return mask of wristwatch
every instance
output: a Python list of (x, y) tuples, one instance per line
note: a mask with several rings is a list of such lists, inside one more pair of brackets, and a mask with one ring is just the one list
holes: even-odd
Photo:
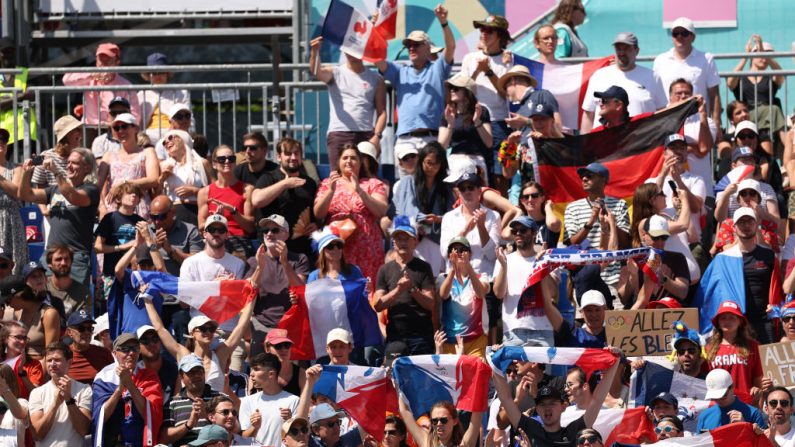
[(586, 224), (582, 227), (585, 229), (589, 231), (593, 228), (593, 225), (591, 224)]
[(416, 293), (418, 290), (418, 288), (416, 286), (412, 286), (409, 291), (410, 294)]
[(65, 403), (67, 406), (74, 405), (76, 404), (76, 400), (73, 398), (69, 398), (69, 399), (65, 401)]
[(491, 69), (488, 70), (483, 73), (488, 77), (491, 77), (495, 75), (494, 71)]
[(148, 251), (155, 251), (159, 250), (159, 247), (157, 243), (147, 244)]

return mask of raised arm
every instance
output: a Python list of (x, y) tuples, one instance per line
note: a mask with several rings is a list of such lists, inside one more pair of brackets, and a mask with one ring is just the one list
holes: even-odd
[(510, 423), (513, 427), (517, 427), (521, 416), (521, 412), (518, 406), (513, 399), (509, 386), (505, 378), (497, 373), (493, 373), (492, 375), (494, 386), (501, 404)]
[(434, 11), (443, 30), (445, 46), (444, 53), (444, 58), (447, 64), (452, 64), (454, 59), (456, 43), (453, 33), (449, 26), (447, 18), (448, 18), (448, 11), (441, 3), (436, 6)]
[(321, 66), (319, 51), (324, 37), (320, 36), (310, 40), (310, 55), (309, 66), (311, 74), (320, 81), (327, 84), (333, 80), (333, 68)]
[(30, 159), (28, 159), (22, 165), (20, 181), (18, 185), (18, 190), (17, 197), (22, 201), (43, 204), (47, 202), (47, 197), (45, 189), (33, 188), (31, 181), (34, 168)]
[(170, 354), (178, 361), (184, 356), (190, 354), (190, 351), (184, 346), (179, 344), (173, 337), (169, 330), (164, 325), (152, 301), (152, 297), (147, 295), (143, 295), (145, 307), (148, 315), (153, 327), (155, 328), (163, 345)]
[(239, 320), (237, 324), (226, 340), (217, 346), (215, 351), (220, 361), (224, 363), (230, 358), (232, 353), (242, 338), (245, 331), (250, 323), (254, 305), (258, 296), (255, 295), (255, 297), (245, 305), (239, 317)]
[[(595, 421), (602, 407), (608, 392), (612, 385), (621, 360), (618, 358), (611, 368), (608, 369), (594, 391), (592, 400), (590, 405), (586, 410), (583, 418), (586, 426), (592, 428)], [(620, 351), (616, 348), (609, 347), (605, 350), (611, 350), (614, 354), (618, 354)]]
[(397, 383), (394, 387), (398, 395), (399, 413), (406, 426), (408, 432), (415, 441), (418, 447), (428, 447), (427, 442), (428, 433), (418, 425), (407, 403), (403, 399), (398, 390)]

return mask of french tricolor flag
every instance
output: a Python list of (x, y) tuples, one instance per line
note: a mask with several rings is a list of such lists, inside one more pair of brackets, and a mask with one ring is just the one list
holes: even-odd
[(599, 370), (608, 370), (617, 360), (617, 356), (608, 350), (604, 349), (586, 348), (529, 347), (513, 346), (506, 346), (492, 352), (488, 349), (486, 359), (497, 374), (504, 376), (509, 366), (515, 361), (540, 363), (556, 365), (576, 365), (583, 369), (589, 377), (592, 372)]
[(398, 0), (379, 0), (378, 11), (378, 18), (375, 24), (375, 30), (387, 41), (396, 37)]
[(723, 191), (731, 184), (736, 184), (753, 174), (756, 166), (738, 166), (729, 172), (715, 185), (714, 190), (716, 194)]
[[(691, 436), (670, 438), (653, 444), (645, 444), (645, 447), (658, 446), (677, 447), (773, 447), (774, 445), (770, 439), (763, 434), (756, 434), (751, 423), (745, 422), (737, 422), (722, 426), (709, 432)], [(634, 447), (639, 444), (617, 443), (615, 447)]]
[(131, 275), (131, 281), (134, 287), (138, 288), (141, 284), (148, 284), (148, 292), (151, 296), (166, 294), (175, 296), (181, 301), (200, 311), (213, 320), (222, 323), (238, 315), (246, 304), (257, 296), (258, 290), (247, 280), (193, 281), (182, 281), (177, 277), (166, 273), (145, 271), (133, 271)]
[(354, 420), (368, 433), (380, 440), (383, 436), (383, 428), (385, 424), (387, 383), (385, 369), (359, 366), (323, 365), (323, 370), (313, 389), (313, 393), (322, 394), (338, 404)]
[(340, 281), (329, 278), (322, 278), (303, 286), (290, 288), (297, 297), (297, 303), (288, 310), (279, 322), (278, 327), (288, 330), (288, 336), (293, 342), (291, 356), (292, 360), (313, 360), (325, 355), (326, 338), (331, 329), (342, 328), (352, 333), (355, 348), (380, 345), (383, 341), (375, 312), (369, 302), (366, 290), (366, 279)]
[[(657, 440), (653, 425), (647, 415), (646, 408), (619, 408), (615, 409), (601, 409), (592, 427), (599, 432), (605, 441), (603, 445), (612, 447), (614, 442), (622, 443), (641, 443), (652, 442)], [(584, 414), (586, 410), (581, 410), (570, 407), (561, 416), (561, 425), (566, 426)]]
[(451, 402), (460, 410), (475, 412), (486, 411), (488, 404), (488, 392), (491, 373), (489, 366), (478, 357), (466, 355), (423, 355), (417, 356), (400, 357), (393, 364), (392, 376), (397, 384), (398, 390), (408, 404), (413, 414), (417, 418), (429, 411), (434, 403), (441, 401)]
[[(374, 27), (367, 15), (341, 0), (332, 0), (327, 11), (321, 34), (325, 40), (339, 47), (343, 51), (355, 57), (369, 62), (373, 62), (385, 59), (387, 54), (387, 44), (385, 39)], [(390, 22), (388, 21), (389, 17), (385, 17), (384, 28), (388, 29)]]
[(569, 129), (579, 129), (582, 113), (582, 105), (588, 86), (589, 81), (594, 72), (611, 64), (615, 57), (611, 56), (583, 63), (573, 64), (547, 64), (513, 54), (513, 64), (526, 66), (532, 75), (538, 82), (537, 88), (547, 90), (553, 94), (558, 104), (563, 126)]

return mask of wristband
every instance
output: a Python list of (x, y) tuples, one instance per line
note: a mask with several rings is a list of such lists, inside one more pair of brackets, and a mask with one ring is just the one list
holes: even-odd
[(484, 73), (487, 77), (491, 77), (495, 75), (494, 71), (491, 68)]
[(593, 228), (593, 225), (591, 224), (586, 224), (582, 227), (585, 229), (589, 231)]
[(65, 403), (67, 406), (74, 405), (76, 404), (76, 400), (73, 398), (71, 398), (67, 400), (66, 399)]
[(448, 24), (446, 21), (445, 23), (441, 23), (441, 27), (444, 28), (445, 28), (449, 25)]

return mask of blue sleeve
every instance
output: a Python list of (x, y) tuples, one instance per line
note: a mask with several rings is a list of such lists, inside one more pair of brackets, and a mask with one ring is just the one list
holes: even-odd
[(768, 425), (761, 413), (757, 408), (752, 408), (753, 414), (753, 420), (752, 422), (757, 424), (760, 427), (764, 429), (768, 429)]
[(438, 59), (432, 63), (432, 69), (438, 77), (442, 83), (442, 87), (444, 86), (444, 82), (450, 75), (452, 67), (446, 61), (442, 54)]
[(387, 60), (387, 67), (386, 71), (382, 74), (385, 79), (391, 83), (395, 89), (398, 83), (399, 85), (400, 72), (400, 68), (393, 62)]
[(359, 267), (353, 264), (351, 264), (351, 274), (346, 277), (345, 279), (351, 280), (355, 280), (360, 279), (364, 277), (362, 272)]
[(356, 447), (362, 445), (362, 441), (359, 429), (358, 428), (354, 428), (341, 436), (341, 445), (344, 447)]
[(318, 279), (319, 270), (317, 269), (316, 269), (309, 273), (309, 274), (307, 278), (306, 284), (308, 284)]
[(396, 215), (405, 215), (411, 217), (416, 216), (420, 211), (416, 205), (416, 194), (414, 182), (414, 178), (410, 176), (402, 178), (394, 192), (393, 200)]

